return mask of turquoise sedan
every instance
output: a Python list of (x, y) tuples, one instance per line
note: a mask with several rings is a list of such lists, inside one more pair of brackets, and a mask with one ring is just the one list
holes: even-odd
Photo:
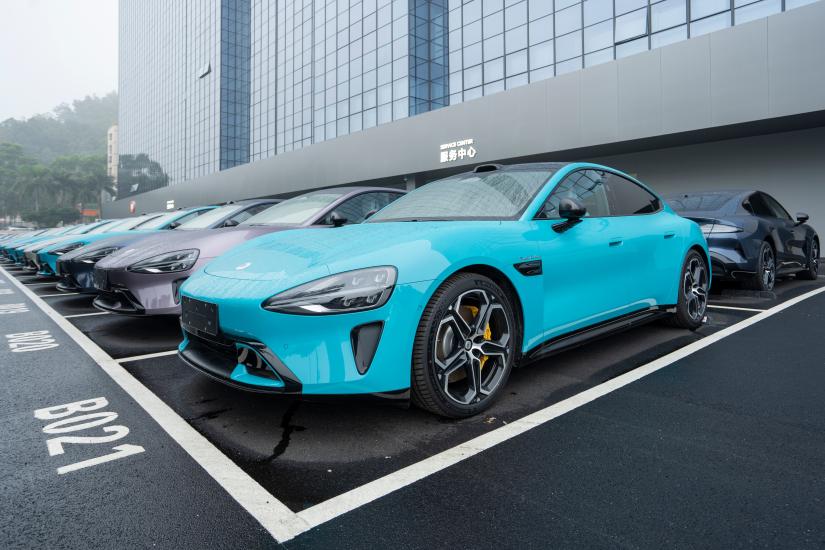
[(475, 415), (490, 406), (502, 393), (512, 368), (592, 339), (659, 318), (689, 331), (704, 323), (710, 279), (707, 244), (698, 225), (675, 214), (653, 191), (631, 176), (605, 166), (586, 163), (545, 163), (513, 165), (483, 165), (470, 172), (424, 185), (377, 212), (365, 223), (328, 229), (304, 229), (259, 237), (210, 262), (182, 286), (182, 325), (185, 337), (178, 350), (183, 360), (205, 374), (238, 388), (261, 392), (303, 394), (375, 394), (405, 398), (436, 414), (455, 418)]

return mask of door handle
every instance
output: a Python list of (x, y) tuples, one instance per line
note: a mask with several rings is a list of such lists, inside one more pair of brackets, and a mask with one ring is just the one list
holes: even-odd
[(623, 239), (621, 238), (615, 238), (610, 240), (609, 245), (610, 247), (614, 247), (619, 246), (623, 243)]
[(673, 238), (675, 235), (675, 231), (669, 231), (664, 233), (664, 238), (667, 239)]

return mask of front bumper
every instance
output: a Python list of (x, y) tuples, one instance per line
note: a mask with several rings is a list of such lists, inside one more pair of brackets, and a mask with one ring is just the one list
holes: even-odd
[(57, 285), (58, 290), (66, 292), (78, 292), (86, 294), (97, 294), (93, 280), (94, 264), (87, 264), (74, 260), (57, 259), (55, 266), (55, 273), (60, 279)]
[[(184, 339), (179, 348), (179, 354), (189, 365), (226, 383), (243, 389), (273, 393), (297, 393), (321, 395), (389, 394), (410, 388), (410, 371), (413, 341), (423, 306), (433, 282), (422, 282), (397, 285), (387, 304), (375, 310), (333, 315), (289, 315), (264, 310), (260, 304), (272, 294), (268, 281), (233, 280), (201, 274), (185, 285), (184, 296), (217, 304), (219, 332), (216, 337), (184, 331)], [(239, 345), (253, 347), (271, 364), (274, 371), (284, 382), (281, 388), (245, 369), (233, 355)], [(374, 327), (379, 324), (381, 328), (371, 360), (366, 367), (356, 359), (358, 339), (366, 327)], [(223, 347), (211, 346), (218, 341)]]
[[(94, 302), (95, 307), (113, 313), (136, 316), (155, 315), (180, 315), (179, 288), (188, 277), (192, 270), (174, 273), (152, 274), (132, 273), (123, 268), (107, 269), (96, 266), (93, 271), (93, 283), (98, 295)], [(198, 265), (192, 268), (197, 269)]]

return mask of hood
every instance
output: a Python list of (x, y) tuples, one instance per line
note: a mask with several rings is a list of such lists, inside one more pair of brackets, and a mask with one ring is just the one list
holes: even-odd
[[(478, 237), (488, 226), (500, 226), (500, 222), (474, 222), (471, 229), (465, 224), (446, 222), (391, 222), (360, 224), (328, 229), (304, 229), (268, 235), (249, 242), (216, 259), (205, 268), (206, 273), (223, 278), (269, 281), (277, 281), (276, 287), (285, 288), (329, 274), (379, 265), (393, 265), (399, 268), (399, 283), (423, 280), (442, 269), (449, 261), (433, 245), (433, 240), (459, 247), (466, 236)], [(426, 265), (414, 265), (426, 257)]]
[[(75, 255), (83, 254), (89, 251), (88, 245), (106, 240), (113, 239), (120, 237), (143, 236), (155, 233), (155, 231), (125, 231), (123, 232), (101, 233), (100, 234), (82, 235), (72, 236), (60, 242), (58, 246), (62, 247), (74, 243), (83, 243), (84, 246), (71, 252)], [(68, 254), (63, 257), (69, 260)], [(57, 247), (51, 245), (50, 249)], [(48, 252), (51, 250), (42, 250)]]
[(213, 258), (248, 240), (271, 232), (283, 230), (283, 227), (267, 226), (238, 226), (229, 228), (209, 229), (193, 231), (166, 231), (161, 235), (155, 235), (140, 239), (123, 247), (123, 249), (103, 259), (97, 264), (102, 268), (123, 268), (143, 260), (162, 254), (189, 249), (198, 249), (200, 260)]

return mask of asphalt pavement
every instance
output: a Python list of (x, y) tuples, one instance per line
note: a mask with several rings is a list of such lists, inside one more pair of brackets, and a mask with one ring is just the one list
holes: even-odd
[[(461, 421), (444, 421), (418, 410), (347, 398), (306, 401), (243, 393), (210, 380), (182, 364), (173, 353), (180, 338), (176, 319), (134, 319), (96, 312), (88, 295), (59, 295), (52, 284), (15, 270), (0, 275), (0, 357), (7, 375), (0, 402), (2, 471), (0, 539), (10, 547), (269, 547), (278, 545), (245, 500), (215, 476), (216, 465), (206, 463), (161, 418), (154, 418), (100, 366), (100, 357), (109, 358), (137, 388), (163, 403), (170, 418), (180, 419), (217, 454), (228, 458), (241, 476), (287, 509), (294, 524), (335, 497), (417, 464), (624, 375), (825, 284), (825, 280), (781, 283), (774, 293), (756, 294), (723, 287), (713, 294), (707, 322), (696, 334), (652, 324), (550, 358), (513, 372), (506, 395), (485, 415)], [(715, 546), (823, 547), (825, 538), (816, 516), (825, 496), (819, 458), (823, 455), (822, 361), (808, 347), (823, 336), (825, 294), (806, 300), (573, 411), (322, 524), (284, 543), (292, 547), (394, 547)], [(102, 350), (95, 359), (7, 279), (13, 276)], [(35, 410), (104, 397), (106, 405), (60, 418), (36, 418)], [(69, 437), (79, 414), (92, 415), (81, 435), (102, 439), (62, 445), (64, 452), (51, 455), (63, 428)], [(77, 464), (117, 454), (116, 458), (75, 469)]]

